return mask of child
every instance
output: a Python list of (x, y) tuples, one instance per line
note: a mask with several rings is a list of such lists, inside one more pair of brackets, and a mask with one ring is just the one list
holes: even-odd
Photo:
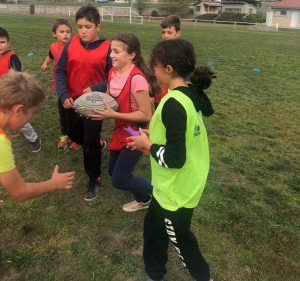
[[(170, 15), (163, 19), (160, 25), (161, 27), (161, 32), (163, 41), (164, 40), (171, 40), (176, 39), (181, 35), (180, 24), (180, 18), (176, 15)], [(154, 105), (156, 109), (158, 105), (162, 98), (167, 94), (168, 90), (167, 85), (162, 85), (163, 92), (159, 95), (155, 96), (154, 101)]]
[(57, 94), (66, 110), (67, 128), (67, 136), (74, 142), (83, 146), (84, 164), (85, 171), (89, 178), (85, 198), (86, 202), (95, 199), (98, 195), (100, 183), (101, 165), (101, 146), (105, 147), (105, 142), (100, 142), (100, 135), (102, 127), (102, 120), (94, 121), (90, 119), (84, 118), (76, 113), (74, 107), (74, 102), (78, 97), (87, 92), (96, 91), (105, 92), (107, 87), (107, 79), (108, 73), (111, 67), (111, 60), (109, 54), (110, 46), (110, 42), (104, 38), (97, 35), (100, 30), (100, 17), (98, 9), (91, 5), (87, 5), (80, 8), (76, 14), (76, 21), (78, 32), (72, 39), (67, 42), (63, 50), (57, 65), (55, 76), (56, 90)]
[(0, 162), (0, 185), (16, 200), (21, 201), (37, 197), (50, 191), (57, 189), (70, 189), (73, 183), (75, 174), (74, 172), (62, 173), (58, 173), (58, 165), (55, 166), (51, 179), (43, 182), (33, 183), (26, 183), (15, 166), (14, 158), (11, 145), (9, 138), (4, 131), (4, 127), (14, 130), (18, 130), (29, 121), (34, 113), (38, 108), (40, 103), (44, 100), (45, 96), (43, 91), (35, 79), (30, 75), (24, 72), (18, 72), (11, 70), (0, 78), (0, 149), (1, 153)]
[[(196, 67), (196, 58), (193, 47), (187, 40), (176, 39), (163, 41), (156, 45), (152, 51), (150, 59), (150, 65), (160, 83), (168, 85), (169, 91), (156, 110), (150, 123), (149, 134), (149, 140), (144, 131), (140, 129), (141, 136), (128, 138), (133, 141), (127, 144), (134, 149), (150, 149), (153, 192), (153, 197), (144, 221), (144, 246), (143, 255), (146, 271), (150, 280), (162, 280), (166, 273), (167, 251), (169, 240), (173, 243), (180, 259), (187, 268), (192, 277), (199, 281), (210, 281), (209, 266), (200, 252), (197, 240), (190, 228), (193, 211), (198, 204), (205, 185), (209, 168), (209, 151), (206, 130), (202, 120), (201, 106), (202, 101), (197, 92), (209, 87), (214, 76), (208, 67)], [(186, 82), (186, 76), (191, 74), (192, 88)]]
[(131, 33), (121, 33), (114, 37), (111, 44), (111, 56), (113, 67), (109, 73), (107, 93), (111, 95), (119, 103), (119, 108), (118, 112), (113, 111), (108, 105), (106, 110), (102, 112), (94, 110), (97, 114), (89, 116), (95, 120), (115, 119), (113, 133), (109, 145), (110, 154), (109, 159), (108, 170), (109, 174), (112, 178), (112, 183), (114, 187), (122, 190), (131, 191), (135, 200), (123, 206), (123, 211), (130, 212), (148, 208), (151, 201), (152, 187), (149, 181), (133, 175), (132, 172), (143, 152), (137, 150), (133, 151), (126, 147), (127, 143), (126, 139), (128, 136), (124, 130), (124, 126), (128, 126), (137, 131), (139, 127), (144, 128), (152, 116), (152, 112), (149, 93), (161, 92), (161, 88), (156, 78), (147, 66), (141, 54), (140, 43), (137, 37)]
[[(58, 19), (53, 22), (52, 28), (52, 32), (53, 36), (57, 39), (57, 42), (51, 44), (50, 47), (49, 53), (41, 67), (41, 71), (45, 72), (50, 64), (54, 62), (52, 74), (52, 84), (51, 86), (54, 91), (55, 89), (55, 82), (54, 78), (57, 63), (60, 57), (62, 51), (65, 45), (71, 36), (72, 30), (71, 24), (66, 20), (62, 19)], [(66, 115), (65, 110), (60, 99), (58, 97), (58, 109), (60, 121), (60, 126), (62, 135), (58, 143), (58, 148), (61, 149), (68, 147), (69, 137), (68, 139), (67, 132)], [(74, 142), (72, 142), (69, 147), (72, 150), (76, 150), (82, 147)]]
[(161, 27), (162, 39), (165, 40), (171, 40), (176, 39), (181, 35), (180, 24), (181, 24), (180, 19), (177, 15), (170, 15), (165, 18), (162, 21), (160, 25)]
[[(17, 71), (22, 71), (22, 66), (20, 61), (18, 57), (13, 51), (9, 50), (8, 49), (10, 45), (10, 41), (8, 31), (3, 28), (0, 27), (0, 77), (9, 71), (11, 68), (16, 70)], [(40, 151), (41, 147), (41, 143), (40, 139), (32, 127), (29, 123), (27, 123), (22, 127), (19, 129), (28, 140), (31, 144), (31, 148), (32, 152), (36, 152)]]

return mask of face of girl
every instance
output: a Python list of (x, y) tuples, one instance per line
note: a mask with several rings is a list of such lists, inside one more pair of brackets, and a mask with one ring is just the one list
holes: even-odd
[(80, 18), (82, 19), (78, 19), (77, 24), (78, 33), (80, 37), (85, 44), (89, 44), (95, 41), (99, 38), (97, 34), (100, 30), (100, 24), (97, 25), (97, 26), (92, 22), (89, 21), (85, 18)]
[(161, 84), (169, 84), (170, 75), (166, 75), (168, 74), (167, 69), (168, 65), (167, 67), (164, 67), (161, 63), (157, 62), (153, 67), (153, 70), (156, 77)]
[(71, 35), (71, 29), (66, 25), (59, 25), (55, 32), (53, 32), (53, 36), (56, 37), (58, 42), (62, 44), (66, 44), (69, 39), (70, 39)]
[(133, 58), (135, 57), (135, 53), (129, 54), (127, 53), (126, 49), (126, 45), (122, 42), (115, 40), (114, 39), (111, 43), (111, 52), (110, 56), (112, 61), (112, 65), (120, 70), (124, 70), (125, 71), (131, 66), (133, 62)]

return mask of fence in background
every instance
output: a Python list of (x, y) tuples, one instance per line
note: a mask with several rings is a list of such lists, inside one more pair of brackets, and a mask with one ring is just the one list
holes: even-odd
[[(0, 4), (0, 13), (40, 14), (53, 15), (57, 15), (74, 16), (76, 12), (80, 7), (78, 6), (57, 6), (39, 5), (17, 4)], [(202, 23), (206, 23), (215, 27), (218, 24), (224, 24), (233, 25), (234, 30), (238, 25), (246, 25), (248, 29), (253, 29), (273, 31), (278, 31), (278, 25), (274, 26), (268, 27), (264, 24), (251, 23), (247, 22), (225, 21), (204, 20), (196, 19), (184, 19), (180, 18), (182, 23), (187, 22), (196, 25)], [(112, 21), (112, 17), (121, 17), (126, 18), (131, 16), (128, 13), (128, 7), (124, 8), (120, 7), (103, 7), (98, 8), (103, 20), (108, 20)], [(133, 22), (142, 24), (144, 19), (148, 18), (148, 22), (161, 20), (165, 17), (151, 17), (143, 16), (139, 16), (136, 9), (132, 9)], [(113, 8), (114, 12), (110, 11), (109, 8)]]

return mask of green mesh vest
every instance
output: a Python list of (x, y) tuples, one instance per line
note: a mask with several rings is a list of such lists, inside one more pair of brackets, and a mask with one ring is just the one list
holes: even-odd
[(162, 123), (161, 112), (165, 102), (171, 97), (176, 99), (185, 108), (187, 116), (187, 128), (185, 136), (186, 140), (186, 161), (183, 167), (179, 169), (169, 168), (165, 168), (159, 165), (153, 157), (150, 158), (151, 163), (152, 175), (153, 194), (156, 199), (163, 208), (171, 211), (175, 211), (181, 207), (190, 208), (196, 207), (204, 190), (209, 168), (209, 150), (206, 130), (202, 118), (202, 113), (196, 111), (193, 103), (189, 97), (177, 90), (169, 90), (168, 95), (161, 100), (160, 104), (151, 120), (149, 131), (150, 141), (156, 144), (166, 144), (166, 129)]

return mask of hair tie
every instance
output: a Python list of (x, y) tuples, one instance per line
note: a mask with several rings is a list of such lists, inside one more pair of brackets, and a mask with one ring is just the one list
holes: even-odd
[(189, 81), (190, 81), (190, 79), (193, 75), (194, 77), (194, 71), (192, 71), (186, 76), (186, 80)]

